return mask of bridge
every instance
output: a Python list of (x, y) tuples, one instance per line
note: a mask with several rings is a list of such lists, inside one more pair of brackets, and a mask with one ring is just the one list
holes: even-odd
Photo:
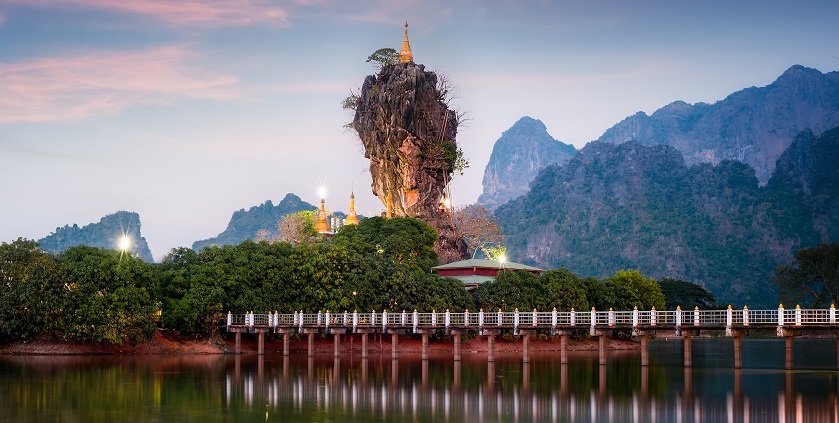
[(549, 312), (530, 311), (496, 312), (433, 312), (429, 313), (409, 312), (331, 313), (330, 312), (281, 314), (227, 313), (226, 331), (235, 333), (235, 352), (241, 354), (241, 333), (258, 333), (258, 354), (264, 354), (264, 333), (283, 334), (283, 355), (289, 355), (290, 333), (308, 334), (308, 352), (311, 357), (314, 353), (314, 335), (320, 333), (334, 336), (334, 353), (338, 357), (341, 334), (361, 333), (363, 359), (368, 356), (367, 342), (369, 333), (382, 333), (391, 335), (391, 354), (394, 359), (398, 357), (398, 335), (417, 334), (422, 336), (422, 359), (428, 360), (428, 336), (439, 332), (454, 338), (454, 361), (461, 361), (461, 335), (472, 333), (488, 337), (488, 361), (495, 361), (495, 337), (507, 329), (523, 339), (523, 362), (529, 362), (530, 337), (542, 331), (560, 338), (560, 363), (567, 363), (567, 339), (575, 331), (588, 331), (590, 335), (599, 339), (600, 364), (606, 364), (606, 335), (625, 330), (641, 340), (641, 360), (643, 367), (648, 365), (648, 337), (660, 333), (682, 338), (684, 345), (684, 366), (692, 367), (692, 337), (711, 332), (724, 332), (724, 336), (733, 338), (735, 369), (742, 368), (741, 338), (753, 330), (770, 331), (786, 339), (786, 369), (793, 369), (793, 337), (805, 331), (833, 332), (837, 339), (837, 355), (839, 355), (839, 325), (834, 304), (828, 309), (786, 309), (781, 305), (775, 310), (726, 309), (722, 310), (689, 310), (659, 311), (655, 310), (607, 311), (579, 311), (559, 312), (555, 309)]

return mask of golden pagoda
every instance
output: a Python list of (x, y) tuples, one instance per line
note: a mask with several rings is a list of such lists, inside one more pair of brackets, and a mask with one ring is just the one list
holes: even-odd
[(408, 32), (408, 25), (407, 20), (404, 27), (404, 36), (402, 48), (399, 53), (399, 59), (400, 63), (404, 63), (413, 62), (413, 56), (411, 48), (409, 43)]
[(323, 234), (327, 234), (331, 233), (331, 229), (327, 215), (325, 209), (325, 199), (322, 194), (321, 201), (321, 205), (319, 213), (318, 218), (315, 225), (315, 229), (318, 233)]
[(355, 224), (359, 224), (359, 219), (357, 213), (355, 212), (354, 201), (355, 203), (354, 193), (351, 193), (350, 201), (350, 205), (348, 214), (346, 218), (346, 225)]

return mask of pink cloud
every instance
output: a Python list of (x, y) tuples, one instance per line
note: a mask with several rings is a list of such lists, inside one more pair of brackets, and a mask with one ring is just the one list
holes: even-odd
[(259, 24), (274, 25), (283, 27), (288, 26), (288, 15), (287, 11), (264, 0), (9, 0), (28, 7), (51, 8), (74, 8), (79, 7), (109, 10), (124, 13), (149, 16), (171, 26), (201, 26), (205, 27), (222, 26), (246, 26)]
[(186, 54), (181, 47), (166, 47), (138, 52), (95, 52), (80, 56), (43, 58), (19, 63), (0, 63), (0, 123), (47, 121), (52, 120), (72, 120), (98, 115), (115, 113), (132, 104), (169, 102), (183, 98), (200, 98), (223, 99), (234, 97), (232, 86), (238, 81), (232, 76), (215, 74), (186, 65)]

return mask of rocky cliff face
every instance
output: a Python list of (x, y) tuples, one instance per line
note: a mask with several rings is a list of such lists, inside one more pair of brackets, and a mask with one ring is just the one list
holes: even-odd
[(714, 165), (705, 163), (688, 167), (676, 148), (665, 146), (645, 146), (633, 141), (615, 145), (597, 142), (590, 143), (564, 166), (549, 166), (533, 180), (529, 193), (498, 208), (496, 213), (503, 228), (516, 228), (506, 233), (511, 259), (547, 268), (564, 267), (583, 275), (606, 277), (621, 269), (634, 268), (654, 278), (667, 277), (697, 282), (712, 291), (722, 303), (766, 307), (775, 305), (775, 290), (770, 278), (776, 265), (789, 263), (797, 250), (822, 243), (839, 241), (839, 160), (839, 131), (838, 127), (817, 137), (808, 131), (799, 135), (780, 159), (768, 184), (760, 187), (753, 168), (736, 161), (724, 160)]
[(544, 124), (540, 120), (525, 116), (520, 119), (495, 142), (492, 153), (483, 177), (483, 192), (477, 202), (492, 210), (504, 203), (525, 194), (528, 190), (531, 182), (542, 169), (551, 164), (564, 164), (577, 153), (576, 149), (571, 145), (560, 142), (549, 135)]
[(649, 116), (641, 112), (627, 118), (605, 132), (598, 140), (615, 144), (633, 140), (645, 145), (670, 145), (682, 152), (688, 165), (703, 163), (715, 164), (726, 159), (741, 161), (753, 167), (761, 184), (765, 184), (771, 175), (777, 160), (788, 147), (797, 134), (808, 129), (817, 134), (839, 125), (839, 72), (822, 73), (816, 70), (796, 65), (790, 68), (769, 86), (747, 88), (713, 104), (700, 103), (693, 105), (682, 102), (671, 103)]
[(385, 66), (378, 75), (368, 75), (362, 86), (353, 123), (365, 150), (365, 157), (369, 159), (373, 193), (386, 205), (387, 197), (391, 196), (394, 217), (414, 217), (425, 221), (438, 230), (439, 238), (435, 249), (443, 263), (467, 257), (464, 242), (456, 240), (451, 219), (448, 213), (438, 214), (438, 207), (454, 168), (456, 153), (457, 115), (444, 101), (444, 93), (439, 89), (437, 76), (434, 72), (426, 71), (423, 66), (411, 63)]
[(98, 223), (94, 223), (81, 227), (75, 224), (57, 228), (54, 233), (37, 241), (46, 252), (60, 253), (73, 246), (82, 245), (106, 249), (118, 249), (121, 236), (126, 235), (131, 239), (130, 252), (146, 262), (153, 262), (153, 257), (146, 240), (141, 233), (141, 224), (139, 215), (134, 212), (121, 211), (102, 217)]

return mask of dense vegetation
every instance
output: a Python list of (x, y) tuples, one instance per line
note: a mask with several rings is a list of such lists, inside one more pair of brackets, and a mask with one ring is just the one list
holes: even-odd
[(172, 249), (161, 264), (154, 265), (118, 251), (84, 246), (71, 247), (58, 256), (42, 251), (34, 241), (22, 240), (0, 244), (0, 278), (5, 286), (0, 292), (0, 341), (8, 342), (45, 333), (67, 340), (106, 342), (117, 344), (148, 339), (154, 332), (158, 318), (164, 326), (185, 335), (211, 335), (228, 312), (290, 312), (412, 310), (422, 311), (505, 310), (597, 309), (664, 308), (665, 300), (658, 283), (634, 271), (622, 271), (607, 279), (581, 278), (565, 269), (547, 271), (538, 277), (527, 272), (503, 271), (495, 281), (482, 285), (473, 295), (463, 289), (459, 281), (429, 273), (436, 260), (433, 248), (437, 233), (423, 221), (407, 218), (384, 219), (379, 217), (363, 219), (359, 225), (344, 226), (332, 239), (298, 243), (246, 241), (236, 246), (210, 246), (198, 252), (187, 248)]
[(761, 187), (752, 168), (740, 162), (725, 160), (715, 165), (705, 164), (687, 167), (681, 154), (670, 146), (644, 146), (631, 141), (622, 144), (590, 143), (564, 166), (549, 166), (533, 181), (529, 193), (496, 209), (496, 215), (507, 234), (508, 254), (513, 260), (545, 268), (565, 267), (576, 273), (605, 277), (621, 269), (634, 268), (656, 279), (668, 278), (695, 281), (715, 294), (722, 302), (758, 308), (776, 306), (776, 289), (770, 281), (774, 267), (789, 263), (797, 250), (839, 240), (839, 131), (839, 127), (817, 137), (808, 131), (801, 133), (778, 161), (775, 172), (766, 186)]

